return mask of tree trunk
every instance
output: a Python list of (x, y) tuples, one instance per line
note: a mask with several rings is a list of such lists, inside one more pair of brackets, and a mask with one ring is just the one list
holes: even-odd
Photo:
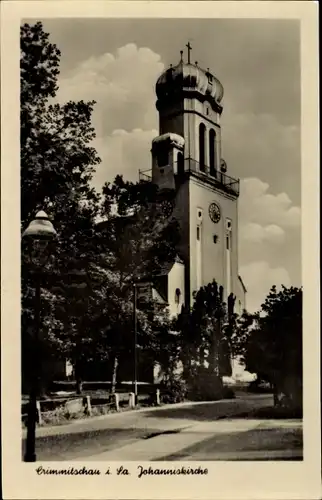
[(76, 381), (76, 394), (81, 395), (82, 393), (83, 387), (83, 383), (81, 379), (79, 377)]
[(115, 354), (114, 359), (113, 365), (112, 380), (111, 392), (113, 395), (116, 391), (117, 376), (118, 360), (118, 356), (116, 355)]
[(279, 395), (279, 391), (278, 387), (276, 383), (274, 383), (272, 384), (273, 388), (274, 405), (275, 406), (279, 406), (280, 404)]
[(46, 382), (43, 377), (40, 377), (38, 381), (38, 395), (39, 399), (43, 399), (47, 398), (47, 386)]
[(80, 364), (77, 360), (75, 364), (75, 369), (76, 387), (76, 394), (80, 395), (81, 393), (82, 395), (83, 387), (82, 375), (81, 373)]

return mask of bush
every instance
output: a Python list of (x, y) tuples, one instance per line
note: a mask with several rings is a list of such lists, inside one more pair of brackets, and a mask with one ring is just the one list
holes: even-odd
[(225, 399), (233, 399), (235, 398), (235, 394), (233, 390), (229, 387), (224, 386), (222, 392), (222, 398)]
[(162, 382), (160, 385), (160, 390), (161, 402), (168, 404), (178, 403), (184, 401), (187, 393), (187, 387), (186, 383), (183, 379), (179, 378), (174, 378), (176, 379), (171, 379), (167, 381)]
[(236, 397), (232, 389), (223, 386), (222, 379), (215, 374), (210, 372), (205, 367), (200, 367), (189, 381), (188, 398), (195, 401), (214, 401), (222, 399), (230, 399)]

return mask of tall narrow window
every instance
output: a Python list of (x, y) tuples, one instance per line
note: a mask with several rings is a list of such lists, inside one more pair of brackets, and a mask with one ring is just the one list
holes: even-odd
[(206, 128), (205, 126), (202, 122), (199, 127), (199, 156), (200, 166), (200, 170), (204, 172), (205, 170), (205, 148), (206, 132)]
[(231, 244), (232, 240), (232, 224), (231, 220), (227, 218), (226, 221), (226, 287), (227, 297), (228, 297), (232, 290), (232, 269), (231, 265), (232, 253), (231, 254), (232, 246)]
[(184, 173), (184, 160), (183, 155), (182, 153), (178, 153), (177, 160), (178, 158), (178, 173), (179, 175), (183, 175)]
[(216, 160), (215, 156), (216, 148), (216, 134), (215, 132), (212, 128), (209, 132), (209, 157), (210, 175), (215, 176), (216, 174)]
[(199, 289), (202, 285), (202, 241), (201, 243), (202, 235), (202, 228), (201, 224), (197, 224), (196, 251), (196, 289), (199, 290)]
[(157, 155), (157, 159), (158, 165), (159, 167), (163, 167), (167, 165), (168, 165), (169, 160), (169, 156), (168, 151), (159, 151)]

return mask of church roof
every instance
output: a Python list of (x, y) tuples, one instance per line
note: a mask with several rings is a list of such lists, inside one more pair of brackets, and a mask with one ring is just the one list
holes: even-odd
[(167, 303), (167, 301), (165, 297), (163, 296), (161, 291), (156, 289), (156, 287), (152, 287), (152, 297), (153, 301), (154, 301), (160, 304), (166, 305)]
[(182, 260), (181, 260), (179, 256), (177, 256), (174, 260), (162, 263), (156, 273), (155, 276), (161, 276), (168, 275), (175, 263), (184, 264)]
[(221, 83), (208, 69), (206, 70), (200, 67), (197, 62), (194, 64), (186, 63), (181, 59), (179, 63), (173, 67), (172, 65), (161, 74), (156, 83), (156, 94), (159, 101), (163, 101), (171, 99), (177, 95), (184, 93), (196, 93), (205, 100), (208, 100), (220, 110), (222, 109), (220, 103), (223, 97), (224, 89)]

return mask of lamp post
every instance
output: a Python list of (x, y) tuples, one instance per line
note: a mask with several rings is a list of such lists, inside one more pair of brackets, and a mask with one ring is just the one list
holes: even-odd
[(30, 223), (22, 235), (22, 240), (29, 262), (35, 269), (35, 317), (34, 332), (31, 356), (31, 365), (32, 371), (31, 375), (29, 400), (27, 422), (27, 435), (24, 462), (36, 462), (35, 444), (36, 434), (36, 424), (38, 420), (37, 400), (39, 389), (40, 365), (39, 333), (40, 331), (40, 307), (41, 285), (41, 275), (42, 269), (45, 264), (50, 252), (50, 243), (56, 238), (57, 234), (52, 224), (44, 211), (40, 211), (36, 215), (35, 219)]
[(137, 326), (137, 306), (138, 288), (142, 288), (153, 285), (151, 282), (146, 282), (142, 283), (133, 283), (133, 320), (134, 326), (133, 324), (134, 330), (134, 385), (135, 405), (137, 405), (138, 401), (138, 368), (137, 351), (138, 347), (137, 342), (137, 337), (138, 333)]
[(134, 387), (135, 401), (135, 405), (137, 405), (138, 399), (137, 375), (137, 284), (134, 283), (133, 298), (133, 310), (134, 332)]

